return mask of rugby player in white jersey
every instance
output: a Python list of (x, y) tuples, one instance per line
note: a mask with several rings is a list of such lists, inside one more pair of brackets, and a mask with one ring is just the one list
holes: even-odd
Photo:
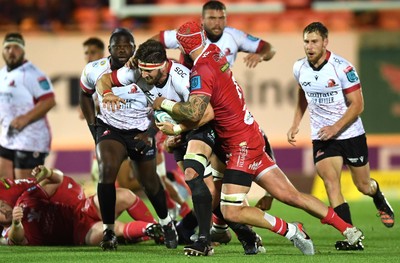
[[(368, 158), (368, 149), (365, 132), (360, 116), (364, 107), (360, 81), (355, 68), (349, 61), (327, 49), (328, 41), (328, 30), (321, 22), (313, 22), (303, 29), (303, 43), (306, 56), (295, 62), (293, 68), (294, 76), (298, 84), (298, 100), (292, 125), (287, 134), (287, 139), (290, 144), (295, 145), (300, 122), (308, 106), (310, 114), (311, 134), (313, 146), (314, 161), (318, 174), (324, 182), (331, 207), (346, 222), (352, 224), (350, 209), (342, 194), (340, 181), (342, 168), (345, 164), (350, 170), (354, 184), (361, 193), (372, 197), (382, 222), (387, 227), (394, 227), (394, 212), (382, 193), (376, 180), (370, 178), (370, 170)], [(346, 240), (337, 242), (335, 246), (338, 250), (364, 250), (361, 240), (353, 245)]]
[[(105, 250), (115, 250), (118, 243), (114, 233), (115, 183), (118, 172), (122, 162), (128, 157), (133, 161), (137, 169), (138, 178), (147, 196), (154, 207), (165, 235), (165, 243), (168, 248), (177, 248), (177, 234), (172, 221), (168, 214), (164, 189), (156, 172), (155, 149), (155, 141), (154, 137), (156, 129), (152, 127), (149, 115), (151, 111), (147, 104), (147, 99), (140, 86), (146, 89), (147, 83), (142, 79), (137, 79), (136, 83), (122, 87), (111, 87), (107, 90), (100, 92), (98, 96), (100, 105), (115, 93), (127, 102), (117, 112), (109, 107), (100, 107), (100, 113), (96, 116), (93, 112), (89, 117), (94, 119), (87, 119), (88, 123), (95, 123), (96, 154), (99, 164), (99, 181), (97, 189), (104, 228), (103, 240), (100, 245)], [(81, 81), (82, 90), (90, 96), (96, 91), (98, 79), (104, 74), (123, 66), (129, 58), (133, 55), (135, 48), (134, 38), (128, 30), (119, 27), (111, 34), (109, 47), (110, 57), (101, 59), (88, 64), (82, 72)]]
[(19, 179), (28, 178), (32, 169), (38, 165), (43, 165), (50, 150), (51, 142), (51, 133), (46, 114), (56, 105), (53, 87), (49, 78), (39, 69), (29, 61), (25, 59), (25, 42), (22, 35), (18, 33), (7, 33), (4, 39), (2, 50), (2, 55), (6, 65), (0, 69), (0, 121), (1, 125), (0, 148), (0, 178)]

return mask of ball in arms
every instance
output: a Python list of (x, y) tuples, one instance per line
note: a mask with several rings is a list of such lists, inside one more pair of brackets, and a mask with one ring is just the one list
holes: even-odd
[(155, 117), (157, 122), (168, 122), (173, 124), (177, 124), (177, 122), (166, 112), (162, 110), (156, 110), (154, 113)]

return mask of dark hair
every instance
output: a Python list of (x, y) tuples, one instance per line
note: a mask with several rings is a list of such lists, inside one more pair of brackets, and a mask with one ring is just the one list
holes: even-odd
[(22, 45), (23, 46), (25, 46), (25, 42), (23, 38), (22, 34), (21, 34), (17, 32), (13, 32), (6, 34), (6, 35), (4, 39), (3, 43), (8, 42), (16, 42)]
[(150, 39), (140, 45), (139, 46), (135, 54), (135, 58), (142, 61), (142, 62), (149, 63), (159, 63), (163, 62), (167, 60), (167, 56), (166, 51), (162, 43), (158, 41), (151, 39)]
[(83, 42), (83, 46), (87, 46), (91, 45), (95, 46), (100, 49), (103, 50), (105, 49), (105, 45), (103, 41), (100, 39), (96, 37), (91, 37), (89, 38), (85, 41)]
[(222, 2), (218, 1), (208, 1), (203, 5), (202, 12), (204, 16), (204, 11), (209, 10), (220, 10), (225, 11), (226, 9), (226, 7)]
[(124, 28), (118, 28), (114, 29), (110, 36), (109, 43), (111, 43), (112, 39), (117, 36), (124, 35), (122, 36), (127, 36), (134, 45), (135, 43), (135, 41), (133, 35), (128, 29)]
[(313, 22), (305, 27), (303, 31), (303, 36), (307, 33), (311, 33), (316, 32), (314, 33), (319, 33), (323, 39), (329, 38), (328, 37), (328, 30), (322, 23), (318, 22)]

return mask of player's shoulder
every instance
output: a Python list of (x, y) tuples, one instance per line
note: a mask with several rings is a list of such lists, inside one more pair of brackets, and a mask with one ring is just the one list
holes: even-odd
[(190, 73), (190, 70), (185, 66), (184, 65), (172, 60), (170, 60), (171, 66), (170, 70), (170, 74), (173, 76), (177, 76), (178, 77), (183, 78), (187, 77)]
[(296, 64), (303, 64), (307, 61), (307, 57), (302, 57), (298, 59), (293, 63)]
[(307, 65), (307, 58), (305, 57), (301, 57), (303, 58), (300, 58), (294, 62), (293, 67), (295, 69), (300, 69), (302, 66)]
[(101, 59), (90, 62), (86, 65), (86, 68), (89, 69), (96, 70), (104, 68), (108, 68), (110, 65), (109, 58), (107, 57), (103, 58), (101, 58)]
[(343, 70), (349, 67), (353, 67), (353, 66), (348, 60), (341, 56), (332, 52), (330, 52), (330, 56), (328, 62), (334, 67), (337, 69), (339, 69)]
[(184, 85), (185, 87), (187, 86), (189, 82), (190, 70), (185, 66), (177, 62), (173, 61), (169, 62), (171, 63), (170, 71), (171, 81), (172, 85), (177, 86)]
[(40, 76), (45, 75), (44, 72), (35, 65), (29, 61), (27, 61), (22, 65), (21, 66), (21, 70), (25, 72), (26, 73), (36, 76)]
[(225, 34), (226, 33), (235, 35), (236, 34), (246, 34), (245, 32), (236, 28), (228, 26), (227, 25), (224, 29), (223, 33)]
[(228, 36), (228, 35), (232, 37), (235, 40), (241, 39), (247, 41), (256, 42), (260, 40), (260, 38), (254, 36), (248, 33), (243, 31), (236, 28), (230, 27), (225, 27), (224, 31), (224, 35)]

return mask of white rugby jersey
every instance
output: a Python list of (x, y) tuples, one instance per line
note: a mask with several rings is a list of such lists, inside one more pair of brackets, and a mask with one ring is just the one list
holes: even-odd
[[(147, 89), (144, 89), (144, 91), (149, 98), (153, 100), (157, 97), (164, 97), (170, 100), (177, 101), (175, 102), (187, 101), (190, 93), (189, 88), (189, 80), (190, 70), (184, 66), (178, 63), (168, 60), (168, 71), (169, 73), (166, 82), (161, 86), (153, 86), (147, 85)], [(131, 69), (124, 67), (112, 72), (113, 82), (119, 86), (128, 85), (136, 81), (135, 78), (139, 77), (144, 81), (140, 76), (140, 70), (136, 69)]]
[[(138, 85), (148, 85), (142, 80), (141, 82), (137, 81), (133, 82), (126, 86), (120, 87), (113, 87), (112, 90), (114, 94), (122, 98), (126, 101), (126, 104), (122, 104), (122, 107), (114, 112), (102, 107), (102, 96), (98, 94), (100, 109), (100, 113), (97, 117), (107, 124), (113, 127), (124, 130), (138, 129), (142, 131), (146, 130), (149, 127), (150, 123), (149, 115), (151, 111), (151, 107), (149, 107), (147, 102), (146, 97)], [(111, 72), (110, 58), (103, 58), (87, 64), (82, 73), (80, 82), (82, 90), (89, 94), (93, 94), (96, 90), (95, 87), (97, 82), (103, 74)]]
[[(237, 57), (237, 53), (241, 51), (251, 53), (256, 53), (258, 50), (260, 45), (261, 39), (255, 37), (237, 29), (230, 27), (225, 27), (222, 35), (220, 39), (216, 42), (211, 42), (208, 38), (206, 42), (207, 44), (212, 43), (218, 46), (226, 56), (227, 59), (231, 66), (232, 67)], [(166, 30), (160, 32), (160, 41), (166, 48), (170, 49), (174, 49), (178, 48), (178, 42), (176, 38), (176, 30)]]
[[(323, 127), (332, 125), (340, 119), (344, 114), (348, 107), (346, 103), (345, 93), (349, 93), (361, 88), (360, 80), (353, 65), (343, 58), (327, 50), (327, 56), (325, 62), (317, 69), (313, 69), (310, 65), (306, 57), (296, 61), (293, 67), (294, 76), (297, 81), (304, 91), (308, 104), (311, 122), (311, 136), (313, 140), (319, 139), (317, 133)], [(365, 133), (360, 116), (355, 121), (340, 133), (335, 139), (348, 139)]]
[(41, 99), (54, 96), (54, 92), (52, 84), (48, 77), (33, 64), (27, 61), (23, 65), (8, 72), (6, 66), (0, 70), (0, 112), (1, 132), (0, 143), (3, 147), (14, 150), (18, 150), (44, 152), (49, 152), (51, 141), (51, 132), (46, 116), (26, 126), (23, 130), (18, 131), (9, 127), (12, 120), (18, 116), (25, 114), (33, 109), (36, 103)]

